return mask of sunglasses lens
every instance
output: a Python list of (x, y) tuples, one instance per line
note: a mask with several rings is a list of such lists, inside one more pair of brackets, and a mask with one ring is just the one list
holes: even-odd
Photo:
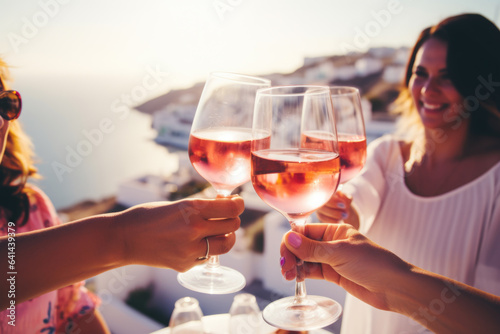
[(0, 113), (1, 117), (7, 120), (11, 120), (16, 119), (19, 117), (21, 111), (22, 103), (20, 94), (16, 91), (5, 91), (0, 93)]

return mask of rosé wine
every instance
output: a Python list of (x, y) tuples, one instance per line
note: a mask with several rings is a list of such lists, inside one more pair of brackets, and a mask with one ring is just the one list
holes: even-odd
[(338, 136), (339, 151), (341, 163), (341, 178), (340, 183), (344, 183), (348, 181), (358, 174), (363, 167), (366, 161), (366, 154), (367, 146), (366, 137), (358, 135), (340, 134)]
[[(338, 134), (338, 151), (340, 156), (341, 166), (341, 176), (340, 183), (345, 183), (357, 175), (364, 165), (366, 160), (366, 137), (361, 135), (347, 134)], [(330, 151), (334, 151), (335, 144), (332, 134), (320, 131), (311, 131), (303, 133), (301, 140), (301, 147), (305, 148), (326, 150)]]
[(335, 191), (338, 185), (340, 170), (340, 160), (337, 153), (305, 149), (287, 149), (283, 150), (265, 150), (252, 152), (252, 181), (257, 194), (272, 207), (293, 219), (306, 217), (314, 211), (326, 203)]
[[(252, 129), (231, 127), (221, 127), (195, 131), (191, 135), (189, 141), (189, 156), (192, 164), (199, 174), (214, 186), (214, 188), (225, 191), (230, 193), (232, 190), (250, 180), (250, 150), (252, 139)], [(259, 141), (269, 141), (269, 137), (264, 137), (256, 140)]]

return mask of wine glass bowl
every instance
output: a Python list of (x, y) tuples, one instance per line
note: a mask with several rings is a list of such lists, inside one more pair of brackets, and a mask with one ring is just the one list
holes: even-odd
[(340, 183), (341, 185), (347, 182), (357, 175), (364, 166), (366, 159), (367, 142), (360, 95), (359, 91), (356, 87), (340, 86), (332, 86), (330, 89), (338, 134), (338, 143), (341, 162), (341, 178)]
[(258, 195), (269, 205), (282, 213), (289, 219), (302, 219), (306, 218), (319, 207), (320, 203), (325, 203), (333, 194), (338, 185), (340, 165), (338, 154), (333, 152), (326, 154), (307, 149), (286, 149), (282, 150), (267, 150), (255, 152), (252, 157), (253, 171), (253, 185)]
[[(217, 197), (229, 197), (234, 189), (250, 180), (250, 150), (253, 137), (252, 128), (253, 113), (256, 91), (261, 88), (270, 87), (270, 81), (262, 78), (227, 72), (211, 72), (206, 82), (193, 120), (188, 147), (188, 152), (191, 163), (197, 172), (210, 183), (217, 193)], [(236, 270), (220, 265), (218, 256), (209, 256), (207, 263), (194, 267), (188, 271), (177, 276), (179, 283), (185, 287), (198, 292), (213, 294), (222, 294), (235, 292), (241, 290), (246, 284), (245, 277)], [(266, 141), (266, 137), (261, 137), (260, 141)]]
[[(326, 203), (336, 190), (340, 177), (340, 163), (336, 130), (329, 87), (315, 85), (275, 87), (257, 90), (253, 124), (252, 156), (251, 164), (252, 183), (257, 194), (269, 205), (284, 215), (289, 221), (293, 230), (303, 234), (306, 221), (311, 213)], [(305, 288), (303, 263), (300, 259), (297, 263), (296, 293), (294, 297), (288, 297), (272, 302), (263, 311), (263, 319), (271, 325), (288, 330), (311, 330), (326, 326), (336, 321), (342, 312), (340, 304), (329, 298), (318, 296), (308, 296)], [(266, 135), (270, 136), (269, 140), (263, 141), (259, 139)]]
[(216, 191), (219, 196), (225, 197), (229, 196), (234, 189), (250, 180), (250, 159), (251, 129), (239, 128), (220, 127), (197, 131), (195, 131), (191, 134), (189, 142), (189, 154), (190, 160), (193, 166), (202, 177), (209, 182)]
[(252, 119), (256, 90), (262, 88), (270, 86), (270, 81), (262, 78), (233, 73), (221, 72), (212, 72), (206, 83), (199, 102), (192, 125), (188, 148), (189, 158), (196, 171), (211, 184), (219, 196), (228, 197), (234, 189), (250, 180), (250, 146), (252, 138)]

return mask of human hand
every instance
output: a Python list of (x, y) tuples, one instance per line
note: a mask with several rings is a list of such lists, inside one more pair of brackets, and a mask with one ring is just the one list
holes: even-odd
[(407, 272), (411, 265), (402, 260), (394, 254), (376, 244), (364, 236), (351, 226), (347, 224), (318, 224), (306, 224), (304, 235), (291, 231), (284, 236), (280, 251), (281, 252), (282, 274), (288, 281), (296, 278), (296, 258), (304, 259), (304, 266), (307, 278), (322, 279), (338, 284), (351, 294), (377, 308), (388, 310), (386, 291), (388, 286), (401, 274)]
[(348, 219), (350, 215), (352, 198), (348, 196), (340, 191), (335, 192), (326, 204), (316, 211), (316, 214), (320, 221), (324, 223), (340, 223), (344, 220)]
[(141, 264), (159, 267), (165, 267), (183, 272), (200, 263), (199, 257), (206, 255), (207, 245), (205, 238), (209, 240), (209, 255), (218, 255), (226, 253), (231, 249), (235, 242), (235, 231), (240, 227), (240, 216), (244, 209), (244, 203), (241, 197), (235, 196), (229, 198), (207, 199), (186, 199), (174, 202), (158, 202), (135, 206), (115, 217), (116, 224), (122, 227), (124, 244), (124, 259), (129, 264)]

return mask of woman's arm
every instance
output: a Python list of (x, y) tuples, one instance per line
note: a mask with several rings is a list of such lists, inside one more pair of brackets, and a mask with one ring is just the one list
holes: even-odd
[(394, 254), (372, 242), (348, 224), (308, 224), (306, 228), (305, 236), (292, 232), (288, 232), (281, 247), (281, 254), (286, 259), (281, 271), (286, 279), (293, 279), (295, 275), (295, 256), (304, 260), (308, 278), (323, 279), (336, 283), (354, 296), (377, 308), (403, 314), (414, 319), (432, 331), (439, 333), (474, 333), (480, 328), (481, 333), (500, 333), (500, 297), (485, 292), (445, 277), (423, 270), (404, 261)]
[(407, 272), (401, 279), (395, 281), (395, 285), (390, 288), (387, 294), (391, 311), (403, 314), (415, 320), (434, 332), (439, 333), (472, 333), (480, 331), (482, 333), (500, 333), (500, 297), (485, 292), (452, 279), (429, 272), (413, 266), (411, 271)]
[[(207, 246), (204, 237), (208, 238), (210, 245), (210, 255), (227, 253), (235, 243), (234, 231), (239, 228), (240, 221), (238, 216), (243, 212), (244, 206), (243, 201), (239, 196), (226, 199), (207, 200), (201, 199), (189, 199), (171, 203), (162, 202), (139, 205), (119, 213), (100, 215), (45, 229), (19, 234), (9, 241), (9, 236), (0, 237), (0, 252), (4, 260), (1, 283), (1, 310), (5, 309), (13, 302), (18, 303), (45, 293), (96, 275), (111, 269), (130, 264), (140, 264), (174, 269), (178, 271), (184, 271), (201, 262), (196, 259), (205, 255)], [(11, 250), (15, 255), (13, 269), (8, 269), (8, 254)], [(9, 291), (13, 291), (14, 295), (9, 295)]]

